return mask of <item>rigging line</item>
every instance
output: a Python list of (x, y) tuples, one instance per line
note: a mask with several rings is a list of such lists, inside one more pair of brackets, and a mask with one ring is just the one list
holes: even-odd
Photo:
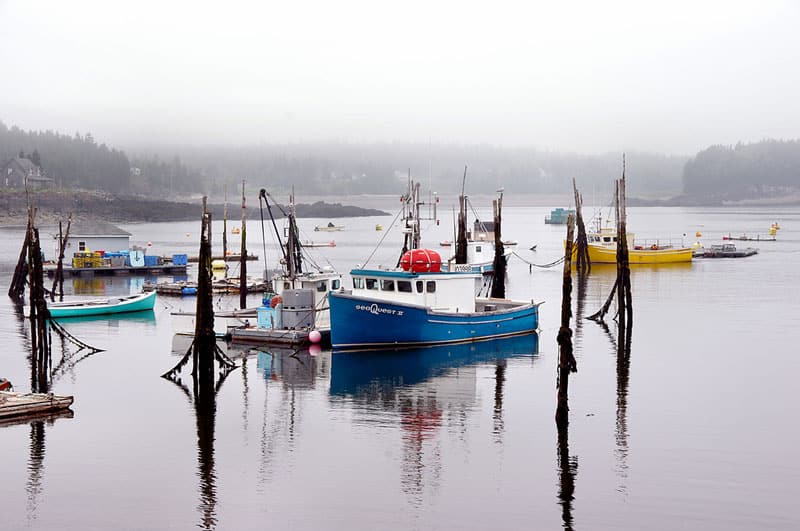
[(384, 234), (367, 259), (361, 267), (366, 267), (366, 266), (372, 258), (375, 253), (390, 232), (395, 223), (398, 219), (405, 209), (405, 204), (398, 212), (389, 227), (384, 233)]
[(518, 254), (513, 250), (511, 254), (527, 264), (539, 268), (550, 268), (558, 265), (564, 262), (564, 257), (560, 257), (560, 258), (550, 263), (544, 264), (536, 264), (527, 260)]

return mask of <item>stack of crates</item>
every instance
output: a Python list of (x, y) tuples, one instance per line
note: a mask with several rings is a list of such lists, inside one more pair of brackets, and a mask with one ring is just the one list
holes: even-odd
[(88, 253), (82, 252), (75, 252), (73, 256), (72, 263), (72, 268), (82, 268), (86, 267), (85, 262), (85, 255)]
[(186, 254), (173, 254), (172, 263), (176, 266), (186, 266), (188, 262), (188, 255)]
[(85, 267), (99, 268), (103, 267), (103, 255), (100, 251), (95, 251), (90, 253), (89, 261), (90, 265), (88, 263)]
[(157, 256), (145, 255), (144, 258), (144, 265), (148, 267), (158, 266), (159, 264), (159, 257)]

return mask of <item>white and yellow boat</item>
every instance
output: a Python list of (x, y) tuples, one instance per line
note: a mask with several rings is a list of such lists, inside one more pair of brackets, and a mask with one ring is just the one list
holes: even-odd
[[(670, 244), (664, 245), (657, 243), (649, 243), (645, 245), (636, 245), (633, 233), (628, 233), (628, 255), (630, 264), (659, 264), (692, 262), (693, 252), (692, 247), (674, 246)], [(587, 238), (589, 259), (592, 264), (599, 263), (616, 263), (617, 234), (615, 229), (604, 228), (597, 232), (587, 234)]]

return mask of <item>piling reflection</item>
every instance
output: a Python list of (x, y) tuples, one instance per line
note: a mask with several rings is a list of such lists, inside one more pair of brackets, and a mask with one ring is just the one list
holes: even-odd
[(558, 435), (557, 454), (559, 474), (559, 489), (558, 496), (562, 511), (562, 520), (563, 528), (569, 530), (574, 529), (573, 524), (573, 516), (572, 514), (576, 479), (578, 468), (578, 456), (570, 456), (569, 447), (569, 428), (567, 424), (558, 426)]
[[(163, 376), (173, 382), (193, 404), (196, 422), (199, 495), (198, 511), (200, 519), (198, 527), (205, 530), (216, 529), (218, 523), (217, 514), (217, 497), (215, 459), (215, 447), (216, 395), (235, 366), (218, 348), (216, 343), (198, 341), (179, 364)], [(190, 358), (194, 361), (191, 376), (191, 391), (182, 380), (180, 370)], [(215, 371), (215, 360), (219, 360), (219, 370)]]
[(413, 506), (421, 506), (425, 489), (437, 490), (441, 474), (441, 431), (444, 426), (457, 430), (464, 438), (469, 416), (476, 409), (478, 365), (493, 363), (495, 380), (492, 434), (495, 441), (501, 444), (504, 430), (503, 401), (507, 359), (516, 356), (535, 355), (538, 351), (538, 335), (529, 335), (483, 342), (402, 350), (355, 353), (332, 353), (330, 391), (333, 403), (343, 400), (358, 413), (356, 422), (399, 426), (402, 439), (401, 487)]

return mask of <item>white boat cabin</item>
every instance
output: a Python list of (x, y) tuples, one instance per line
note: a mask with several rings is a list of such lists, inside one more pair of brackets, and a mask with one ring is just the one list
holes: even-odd
[[(587, 233), (587, 243), (591, 245), (595, 245), (607, 247), (616, 247), (617, 237), (617, 233), (615, 229), (607, 228), (603, 228), (598, 232)], [(627, 232), (627, 241), (629, 249), (633, 247), (634, 237), (633, 233)]]
[(462, 313), (472, 313), (476, 311), (475, 284), (481, 275), (473, 273), (416, 273), (393, 270), (367, 270), (357, 269), (351, 271), (353, 286), (352, 295), (367, 299), (420, 306), (439, 311)]
[(340, 274), (332, 271), (321, 271), (300, 274), (293, 280), (283, 275), (276, 275), (273, 279), (273, 287), (277, 293), (282, 293), (286, 290), (306, 289), (313, 292), (313, 302), (315, 310), (315, 327), (320, 328), (330, 328), (330, 310), (328, 298), (328, 292), (338, 290), (342, 287)]

